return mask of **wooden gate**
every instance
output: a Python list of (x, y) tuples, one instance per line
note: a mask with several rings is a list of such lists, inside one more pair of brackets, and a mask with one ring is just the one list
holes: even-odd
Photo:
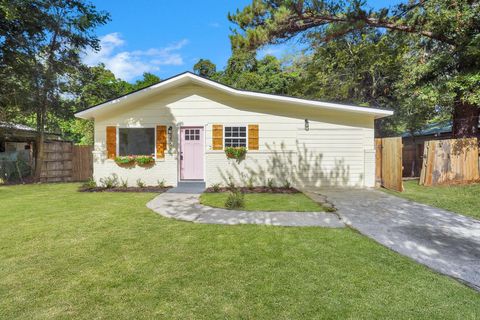
[(376, 157), (376, 184), (385, 188), (401, 192), (403, 191), (402, 170), (402, 137), (394, 137), (392, 138), (383, 138), (375, 139)]
[(74, 181), (83, 181), (87, 180), (92, 177), (93, 173), (93, 156), (92, 152), (93, 150), (93, 146), (88, 146), (77, 145), (73, 146), (72, 179)]
[(429, 186), (440, 184), (455, 183), (462, 183), (476, 181), (479, 179), (479, 151), (477, 138), (471, 138), (469, 139), (457, 139), (435, 140), (425, 142), (424, 151), (423, 164), (419, 184)]

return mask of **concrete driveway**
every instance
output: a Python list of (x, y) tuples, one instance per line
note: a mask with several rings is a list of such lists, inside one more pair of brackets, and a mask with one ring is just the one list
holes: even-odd
[(375, 190), (343, 190), (322, 189), (318, 190), (308, 190), (324, 194), (337, 207), (338, 213), (346, 224), (382, 244), (439, 272), (456, 278), (470, 286), (480, 291), (480, 221), (440, 209), (406, 200)]

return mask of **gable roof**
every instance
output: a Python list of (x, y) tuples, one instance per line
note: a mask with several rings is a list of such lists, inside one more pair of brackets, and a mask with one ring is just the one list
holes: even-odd
[[(26, 125), (6, 122), (0, 122), (0, 136), (7, 141), (17, 141), (21, 142), (28, 141), (35, 141), (37, 131), (33, 128)], [(61, 134), (50, 132), (45, 132), (46, 140), (63, 140)]]
[(234, 96), (264, 100), (268, 101), (290, 103), (310, 107), (315, 107), (326, 110), (332, 110), (356, 113), (375, 116), (375, 119), (393, 115), (393, 111), (375, 108), (362, 107), (358, 106), (311, 100), (281, 95), (269, 94), (258, 92), (237, 89), (197, 75), (190, 72), (185, 72), (172, 77), (150, 86), (104, 102), (86, 109), (75, 114), (77, 118), (90, 119), (94, 118), (96, 113), (100, 111), (105, 111), (106, 108), (114, 108), (119, 105), (144, 97), (156, 92), (175, 87), (188, 83), (192, 83), (208, 87)]

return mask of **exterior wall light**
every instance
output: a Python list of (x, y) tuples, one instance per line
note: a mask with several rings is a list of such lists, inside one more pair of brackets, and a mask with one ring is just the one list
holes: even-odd
[(172, 126), (169, 126), (167, 130), (168, 140), (168, 144), (170, 149), (172, 146), (173, 141), (172, 138), (173, 129)]
[(307, 119), (305, 119), (305, 131), (309, 131), (309, 120)]

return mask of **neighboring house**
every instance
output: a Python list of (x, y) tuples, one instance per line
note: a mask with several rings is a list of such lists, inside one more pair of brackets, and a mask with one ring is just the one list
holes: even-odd
[[(252, 182), (257, 185), (266, 185), (271, 178), (275, 185), (282, 185), (287, 181), (297, 186), (341, 186), (374, 187), (375, 177), (374, 120), (391, 115), (392, 111), (316, 101), (276, 95), (238, 90), (187, 72), (146, 88), (106, 102), (77, 113), (76, 117), (95, 120), (94, 175), (95, 180), (115, 174), (132, 185), (139, 179), (149, 185), (154, 185), (163, 180), (174, 187), (180, 181), (204, 181), (208, 185), (219, 183), (225, 184), (232, 179), (241, 184)], [(114, 162), (115, 156), (136, 155), (155, 155), (155, 165), (148, 167), (122, 167)], [(248, 150), (244, 160), (227, 159), (223, 148), (245, 146)]]
[[(448, 120), (426, 125), (423, 129), (417, 132), (413, 135), (408, 132), (402, 133), (403, 152), (402, 150), (403, 173), (403, 177), (419, 177), (423, 160), (424, 148), (425, 141), (445, 139), (452, 139), (452, 121)], [(479, 127), (480, 129), (480, 122)]]

